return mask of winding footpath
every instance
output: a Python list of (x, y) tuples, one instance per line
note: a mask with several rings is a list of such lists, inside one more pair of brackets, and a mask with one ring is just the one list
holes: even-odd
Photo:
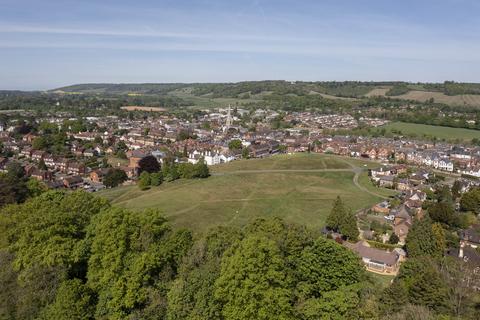
[(225, 172), (215, 172), (210, 175), (215, 176), (221, 176), (241, 174), (251, 174), (274, 173), (311, 173), (334, 172), (353, 172), (354, 174), (353, 179), (352, 179), (355, 186), (364, 192), (383, 199), (389, 198), (385, 196), (372, 191), (368, 189), (359, 182), (359, 178), (361, 173), (365, 171), (363, 168), (354, 165), (347, 161), (343, 161), (351, 167), (351, 169), (271, 169), (249, 170), (240, 170)]

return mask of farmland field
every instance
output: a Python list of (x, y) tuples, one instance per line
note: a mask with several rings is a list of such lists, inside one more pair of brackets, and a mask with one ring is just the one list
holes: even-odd
[[(462, 95), (452, 95), (454, 96), (446, 95), (441, 92), (428, 91), (422, 90), (412, 90), (407, 93), (401, 95), (395, 96), (391, 96), (392, 99), (414, 100), (415, 101), (424, 102), (433, 98), (435, 102), (442, 103), (453, 106), (465, 106), (480, 107), (480, 95), (474, 95), (470, 94)], [(381, 96), (385, 96), (391, 87), (385, 87), (383, 88), (375, 88), (365, 95), (366, 97)], [(413, 85), (408, 87), (414, 87)]]
[(205, 95), (197, 96), (192, 93), (192, 88), (184, 88), (169, 92), (168, 94), (182, 99), (189, 103), (192, 107), (203, 108), (209, 108), (224, 107), (229, 104), (236, 105), (240, 105), (248, 103), (261, 101), (260, 99), (252, 98), (248, 99), (230, 98), (214, 98), (210, 95)]
[(387, 91), (389, 91), (391, 87), (386, 87), (384, 88), (376, 88), (370, 91), (369, 93), (365, 94), (366, 97), (383, 96), (385, 96)]
[(480, 95), (460, 95), (450, 96), (440, 92), (418, 91), (411, 91), (403, 95), (395, 96), (394, 98), (409, 100), (413, 100), (423, 102), (433, 98), (435, 102), (448, 104), (451, 105), (457, 105), (461, 106), (465, 105), (479, 107), (480, 105)]
[(410, 135), (414, 134), (418, 137), (437, 137), (438, 139), (453, 140), (457, 139), (465, 141), (469, 141), (474, 138), (480, 138), (480, 131), (460, 128), (455, 128), (429, 125), (409, 123), (398, 122), (394, 122), (378, 128), (384, 128), (388, 131), (395, 130), (400, 131), (405, 135)]
[(362, 182), (355, 182), (362, 169), (356, 165), (364, 163), (359, 160), (350, 162), (350, 159), (318, 154), (299, 154), (290, 156), (282, 155), (260, 160), (242, 160), (212, 168), (212, 176), (206, 179), (194, 180), (179, 180), (142, 192), (135, 186), (120, 187), (104, 191), (98, 194), (111, 200), (113, 204), (136, 210), (148, 208), (159, 208), (175, 227), (186, 227), (199, 232), (216, 225), (243, 225), (256, 217), (266, 217), (279, 216), (287, 221), (300, 223), (312, 228), (318, 228), (324, 225), (325, 220), (337, 195), (341, 195), (352, 211), (370, 206), (379, 201), (385, 196), (381, 190), (377, 193), (375, 189), (366, 189)]
[(136, 106), (123, 106), (125, 107), (121, 107), (121, 109), (129, 111), (142, 111), (159, 112), (163, 112), (167, 110), (164, 108), (158, 107), (154, 107)]

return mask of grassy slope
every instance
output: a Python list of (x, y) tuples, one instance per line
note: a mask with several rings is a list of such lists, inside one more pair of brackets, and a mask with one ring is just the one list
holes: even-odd
[(460, 128), (454, 128), (410, 123), (394, 122), (381, 127), (381, 128), (385, 128), (388, 130), (400, 130), (404, 134), (415, 134), (419, 137), (423, 137), (424, 135), (431, 136), (435, 136), (439, 139), (445, 139), (449, 140), (458, 139), (468, 141), (474, 138), (480, 138), (480, 131), (476, 130), (472, 130)]
[[(420, 86), (412, 85), (408, 85), (413, 91), (400, 95), (390, 97), (395, 99), (412, 100), (422, 102), (424, 102), (432, 98), (433, 98), (435, 102), (442, 103), (453, 106), (463, 106), (465, 105), (475, 107), (480, 107), (480, 95), (474, 95), (470, 94), (462, 95), (456, 95), (452, 96), (446, 95), (442, 92), (429, 91), (425, 90)], [(386, 87), (384, 88), (380, 87), (373, 89), (368, 93), (364, 95), (367, 97), (378, 96), (385, 96), (388, 91), (390, 87)]]
[[(354, 173), (348, 170), (347, 160), (325, 155), (303, 154), (293, 156), (281, 156), (260, 160), (239, 161), (215, 168), (213, 177), (202, 180), (181, 180), (170, 183), (142, 192), (136, 186), (122, 187), (104, 191), (99, 194), (109, 199), (115, 204), (132, 209), (160, 208), (176, 227), (184, 227), (201, 232), (215, 225), (243, 225), (255, 217), (262, 216), (279, 216), (288, 221), (304, 224), (316, 229), (323, 225), (335, 198), (340, 195), (351, 208), (355, 210), (369, 206), (380, 200), (380, 198), (362, 191), (352, 183)], [(268, 169), (306, 169), (343, 169), (346, 171), (328, 172), (260, 172)], [(256, 173), (242, 173), (237, 170), (261, 170)]]
[(454, 106), (461, 106), (466, 105), (476, 107), (480, 106), (480, 95), (474, 95), (470, 94), (466, 95), (456, 95), (452, 96), (446, 95), (442, 92), (420, 91), (416, 91), (414, 90), (402, 95), (396, 96), (394, 98), (409, 100), (413, 100), (423, 102), (433, 98), (436, 102), (443, 103)]
[(373, 185), (367, 172), (362, 172), (359, 178), (359, 183), (366, 188), (366, 189), (386, 197), (394, 196), (394, 195), (398, 194), (398, 192), (394, 190), (385, 188), (379, 188)]
[(197, 96), (191, 93), (191, 88), (184, 88), (182, 89), (176, 90), (169, 92), (169, 96), (170, 95), (180, 98), (188, 102), (194, 107), (205, 108), (224, 107), (229, 104), (236, 105), (240, 105), (252, 102), (257, 102), (261, 100), (257, 99), (248, 99), (226, 98), (214, 98), (207, 96)]

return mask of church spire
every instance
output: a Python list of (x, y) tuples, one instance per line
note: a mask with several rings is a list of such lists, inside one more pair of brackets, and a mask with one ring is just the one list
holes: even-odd
[(232, 124), (231, 109), (231, 107), (229, 103), (228, 107), (226, 123), (227, 130), (229, 129)]

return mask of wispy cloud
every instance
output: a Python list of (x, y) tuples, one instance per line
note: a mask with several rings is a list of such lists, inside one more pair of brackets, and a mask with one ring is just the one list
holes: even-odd
[(47, 0), (0, 0), (4, 5), (0, 12), (0, 60), (9, 62), (0, 64), (0, 87), (9, 86), (13, 78), (20, 84), (33, 74), (37, 75), (36, 82), (41, 83), (55, 77), (67, 82), (78, 82), (72, 78), (82, 73), (82, 81), (112, 77), (109, 81), (120, 81), (149, 79), (185, 81), (198, 80), (207, 81), (269, 78), (306, 79), (370, 79), (441, 80), (450, 79), (471, 81), (479, 76), (480, 56), (480, 25), (477, 15), (478, 1), (470, 0), (411, 0), (397, 1), (369, 0), (368, 4), (357, 0), (251, 0), (241, 1), (207, 0), (183, 1), (168, 0), (144, 1), (122, 0)]
[[(326, 59), (331, 58), (371, 58), (394, 59), (425, 61), (459, 61), (480, 63), (480, 57), (477, 53), (480, 49), (480, 44), (472, 43), (468, 45), (445, 42), (441, 44), (431, 43), (400, 43), (356, 44), (332, 39), (293, 45), (287, 42), (274, 44), (268, 43), (229, 41), (204, 41), (198, 42), (182, 41), (164, 43), (152, 41), (128, 41), (116, 42), (100, 40), (81, 40), (77, 41), (67, 40), (33, 40), (28, 41), (12, 40), (0, 42), (0, 48), (65, 49), (93, 49), (147, 52), (199, 52), (284, 55), (298, 56), (298, 60), (302, 57), (314, 57)], [(458, 55), (460, 50), (463, 55)]]
[(303, 42), (315, 41), (315, 38), (309, 38), (267, 35), (241, 34), (228, 34), (216, 33), (214, 34), (206, 32), (197, 33), (185, 32), (175, 32), (156, 30), (150, 27), (142, 30), (129, 30), (129, 31), (118, 29), (114, 30), (110, 29), (94, 28), (90, 29), (61, 27), (37, 26), (25, 25), (0, 25), (0, 33), (38, 34), (52, 34), (96, 36), (127, 37), (160, 38), (189, 39), (207, 39), (244, 40), (259, 41), (276, 42), (280, 41)]

